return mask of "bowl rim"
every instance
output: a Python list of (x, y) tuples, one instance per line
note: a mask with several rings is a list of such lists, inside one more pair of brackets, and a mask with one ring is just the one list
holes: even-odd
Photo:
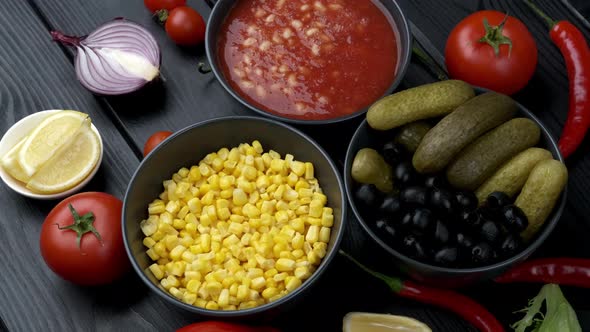
[[(422, 262), (414, 259), (394, 249), (379, 238), (366, 222), (357, 208), (353, 198), (352, 189), (353, 185), (347, 175), (350, 171), (351, 165), (356, 151), (352, 151), (353, 142), (357, 141), (358, 137), (362, 135), (362, 130), (368, 126), (366, 118), (358, 127), (351, 139), (346, 154), (344, 176), (347, 198), (354, 215), (357, 221), (373, 240), (378, 243), (380, 247), (404, 263), (415, 267), (421, 270), (431, 271), (435, 273), (444, 273), (457, 275), (485, 273), (494, 270), (506, 268), (518, 261), (525, 259), (533, 253), (542, 245), (552, 232), (556, 226), (562, 215), (567, 201), (568, 183), (564, 188), (560, 196), (558, 205), (554, 208), (552, 218), (546, 221), (540, 233), (536, 236), (535, 240), (530, 243), (519, 253), (504, 260), (492, 264), (479, 267), (459, 268), (443, 267)], [(531, 111), (515, 100), (519, 112), (524, 113), (525, 117), (535, 121), (541, 130), (543, 136), (548, 138), (547, 144), (549, 149), (556, 151), (556, 155), (552, 153), (554, 159), (564, 163), (564, 159), (559, 149), (556, 141), (547, 128)], [(491, 91), (486, 89), (474, 86), (477, 95)]]
[[(220, 4), (225, 1), (240, 1), (238, 0), (218, 0), (212, 10), (207, 23), (205, 43), (205, 48), (208, 62), (211, 69), (217, 80), (228, 93), (236, 100), (244, 106), (253, 111), (264, 116), (275, 120), (293, 124), (318, 125), (340, 123), (355, 118), (364, 114), (368, 111), (370, 105), (347, 115), (327, 119), (315, 120), (309, 120), (292, 118), (267, 111), (253, 105), (247, 101), (234, 90), (225, 79), (214, 56), (218, 53), (213, 49), (216, 47), (218, 38), (215, 30), (210, 28), (215, 20), (220, 20), (223, 22), (226, 18), (228, 11), (222, 10)], [(394, 10), (398, 12), (400, 17), (400, 22), (394, 21), (393, 24), (397, 24), (392, 28), (397, 31), (399, 40), (408, 40), (408, 47), (399, 46), (397, 74), (384, 94), (375, 101), (393, 93), (399, 86), (404, 78), (410, 63), (412, 50), (412, 39), (410, 27), (407, 19), (397, 0), (387, 0), (394, 6)], [(391, 11), (387, 10), (388, 14), (392, 15)]]
[[(310, 288), (325, 272), (336, 255), (344, 235), (347, 221), (347, 203), (345, 186), (340, 172), (330, 156), (318, 143), (306, 134), (287, 124), (271, 119), (252, 116), (226, 116), (206, 120), (195, 123), (175, 132), (160, 144), (143, 159), (133, 174), (126, 189), (123, 203), (121, 224), (125, 250), (133, 268), (143, 282), (154, 292), (167, 301), (188, 311), (209, 317), (222, 318), (240, 318), (267, 311), (293, 301), (296, 297)], [(341, 197), (341, 204), (342, 208), (340, 228), (336, 236), (333, 248), (322, 260), (316, 271), (296, 289), (278, 300), (253, 308), (231, 311), (213, 310), (201, 308), (180, 301), (151, 281), (140, 267), (131, 250), (126, 224), (128, 197), (135, 182), (145, 163), (161, 150), (165, 148), (174, 139), (183, 135), (192, 130), (214, 123), (230, 121), (241, 121), (244, 120), (265, 122), (269, 124), (278, 126), (285, 130), (294, 132), (313, 145), (327, 161), (336, 178)]]
[[(79, 191), (88, 184), (98, 171), (102, 162), (104, 153), (104, 144), (100, 133), (93, 123), (91, 123), (91, 129), (98, 137), (100, 145), (100, 151), (99, 158), (95, 166), (88, 175), (79, 183), (73, 187), (65, 191), (51, 194), (42, 194), (36, 193), (28, 189), (17, 180), (11, 177), (5, 169), (0, 165), (0, 177), (7, 187), (21, 195), (29, 198), (41, 200), (54, 200), (63, 198), (71, 195)], [(28, 115), (15, 122), (4, 134), (0, 140), (0, 151), (9, 143), (6, 141), (15, 141), (15, 144), (21, 139), (27, 135), (26, 127), (33, 127), (41, 122), (47, 117), (61, 111), (66, 111), (69, 109), (49, 109), (36, 112)], [(15, 145), (6, 147), (6, 153)], [(2, 152), (0, 158), (4, 157)]]

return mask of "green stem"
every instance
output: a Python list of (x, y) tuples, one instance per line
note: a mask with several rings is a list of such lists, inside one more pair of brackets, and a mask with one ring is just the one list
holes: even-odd
[(97, 237), (102, 245), (102, 239), (99, 233), (93, 225), (95, 218), (93, 213), (89, 212), (82, 216), (81, 217), (71, 204), (68, 204), (68, 207), (72, 215), (74, 220), (73, 224), (63, 227), (59, 226), (59, 224), (56, 224), (60, 230), (71, 230), (77, 233), (77, 238), (76, 240), (78, 248), (81, 249), (81, 239), (83, 235), (89, 232), (93, 233)]
[(551, 30), (554, 26), (555, 26), (557, 22), (550, 17), (531, 1), (529, 0), (523, 0), (524, 3), (540, 17), (547, 23)]
[(415, 45), (412, 46), (412, 51), (415, 56), (435, 75), (436, 75), (439, 80), (447, 80), (448, 77), (444, 70), (442, 70), (430, 56), (420, 48)]
[(403, 288), (403, 280), (399, 278), (393, 277), (388, 276), (378, 272), (372, 270), (367, 267), (359, 262), (354, 258), (342, 250), (339, 250), (339, 253), (349, 259), (359, 267), (369, 274), (385, 282), (390, 288), (390, 289), (396, 293), (400, 293)]

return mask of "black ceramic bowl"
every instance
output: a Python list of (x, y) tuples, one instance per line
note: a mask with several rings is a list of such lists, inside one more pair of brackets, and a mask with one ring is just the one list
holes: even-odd
[[(226, 117), (198, 123), (177, 132), (158, 146), (144, 159), (131, 179), (125, 196), (122, 215), (122, 224), (125, 247), (134, 269), (151, 290), (168, 302), (182, 308), (204, 316), (226, 318), (238, 318), (255, 317), (263, 313), (265, 317), (279, 312), (309, 289), (323, 273), (333, 259), (343, 235), (347, 207), (343, 183), (336, 167), (324, 150), (310, 138), (296, 129), (273, 120), (250, 117)], [(334, 222), (327, 254), (313, 275), (296, 290), (277, 301), (252, 309), (232, 311), (220, 311), (202, 309), (179, 301), (162, 288), (152, 274), (145, 270), (153, 263), (146, 253), (146, 249), (142, 243), (144, 237), (139, 223), (147, 217), (147, 206), (162, 192), (162, 181), (171, 178), (172, 174), (182, 167), (189, 167), (196, 164), (209, 153), (216, 151), (223, 147), (231, 148), (254, 140), (259, 140), (266, 152), (271, 149), (277, 151), (283, 156), (288, 153), (293, 154), (297, 160), (308, 161), (314, 164), (315, 175), (328, 199), (329, 206), (333, 208)]]
[[(217, 0), (208, 21), (205, 41), (205, 45), (208, 61), (214, 74), (223, 87), (238, 101), (250, 109), (258, 113), (276, 120), (297, 124), (323, 124), (334, 123), (344, 121), (366, 113), (368, 108), (358, 110), (354, 113), (344, 116), (321, 120), (310, 120), (296, 119), (269, 112), (253, 105), (246, 100), (238, 93), (233, 89), (224, 76), (218, 61), (217, 43), (220, 29), (223, 23), (234, 4), (239, 0)], [(391, 17), (398, 44), (398, 59), (395, 78), (383, 96), (391, 94), (398, 86), (401, 82), (404, 76), (410, 61), (411, 53), (411, 45), (412, 41), (409, 27), (406, 18), (396, 0), (369, 0), (375, 2), (386, 13)]]
[[(345, 163), (345, 182), (348, 199), (356, 218), (368, 234), (388, 255), (400, 270), (412, 278), (421, 282), (439, 286), (458, 287), (493, 278), (527, 258), (546, 240), (558, 222), (565, 206), (567, 186), (558, 201), (554, 210), (537, 235), (523, 250), (513, 257), (491, 265), (473, 268), (449, 268), (437, 266), (415, 260), (394, 249), (387, 244), (375, 233), (370, 225), (373, 220), (365, 219), (355, 201), (353, 191), (356, 185), (350, 174), (352, 163), (357, 151), (363, 148), (378, 146), (379, 141), (378, 134), (375, 130), (371, 129), (365, 119), (360, 125), (352, 138), (347, 151)], [(564, 162), (557, 145), (545, 126), (529, 111), (519, 104), (519, 110), (516, 116), (529, 118), (537, 123), (541, 130), (541, 140), (537, 146), (542, 147), (550, 151), (555, 159)], [(482, 89), (477, 91), (481, 93)]]

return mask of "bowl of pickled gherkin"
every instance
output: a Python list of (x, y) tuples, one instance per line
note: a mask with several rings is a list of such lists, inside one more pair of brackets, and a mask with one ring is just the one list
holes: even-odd
[(409, 89), (384, 98), (371, 106), (365, 121), (360, 124), (348, 147), (345, 164), (345, 184), (349, 201), (356, 218), (377, 246), (386, 251), (400, 269), (417, 280), (441, 286), (460, 286), (494, 277), (530, 256), (548, 237), (560, 218), (565, 204), (568, 173), (554, 138), (533, 114), (508, 96), (472, 87), (463, 82), (450, 80)]

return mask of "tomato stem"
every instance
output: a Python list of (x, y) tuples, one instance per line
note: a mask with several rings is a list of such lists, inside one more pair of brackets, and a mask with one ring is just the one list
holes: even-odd
[(169, 16), (169, 11), (165, 9), (160, 9), (155, 12), (153, 16), (154, 18), (159, 24), (164, 25), (166, 22)]
[(530, 8), (540, 17), (547, 23), (550, 29), (551, 29), (555, 26), (557, 22), (550, 17), (531, 1), (529, 0), (523, 0), (526, 5)]
[(506, 22), (509, 17), (507, 13), (506, 15), (500, 24), (496, 26), (491, 26), (486, 18), (483, 19), (483, 22), (485, 30), (485, 35), (479, 39), (479, 42), (486, 43), (492, 47), (494, 51), (495, 57), (499, 56), (500, 48), (501, 45), (509, 45), (509, 57), (513, 46), (511, 39), (503, 35), (503, 29)]
[(71, 204), (68, 204), (68, 207), (73, 216), (74, 222), (73, 224), (63, 227), (56, 223), (56, 224), (60, 230), (71, 230), (77, 232), (77, 238), (76, 240), (78, 248), (81, 249), (81, 239), (84, 234), (91, 232), (96, 236), (102, 245), (102, 239), (100, 234), (93, 225), (95, 218), (93, 213), (89, 212), (82, 216), (81, 217)]

